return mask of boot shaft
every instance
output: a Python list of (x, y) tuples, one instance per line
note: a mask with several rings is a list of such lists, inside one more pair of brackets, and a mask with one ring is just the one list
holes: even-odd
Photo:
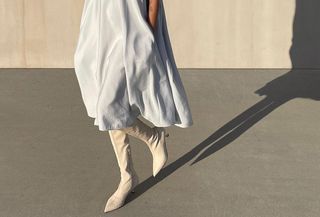
[(121, 130), (132, 136), (133, 136), (141, 140), (149, 145), (150, 144), (154, 143), (158, 138), (157, 131), (153, 128), (149, 126), (137, 118), (135, 122), (132, 125), (132, 126), (126, 128), (122, 128)]
[(131, 148), (129, 142), (129, 138), (127, 134), (123, 131), (119, 130), (109, 130), (110, 139), (114, 150), (120, 171), (121, 178), (121, 182), (125, 182), (131, 179), (136, 173), (134, 169), (133, 164), (131, 152)]

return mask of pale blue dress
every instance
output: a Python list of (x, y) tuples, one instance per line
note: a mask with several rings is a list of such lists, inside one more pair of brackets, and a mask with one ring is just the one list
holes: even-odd
[(176, 66), (168, 33), (163, 2), (160, 0), (157, 22), (157, 27), (154, 33), (147, 22), (147, 7), (146, 0), (85, 0), (80, 25), (80, 32), (74, 56), (74, 66), (82, 97), (88, 116), (94, 118), (94, 125), (98, 126), (100, 131), (129, 127), (139, 115), (151, 122), (156, 126), (165, 127), (172, 125), (184, 128), (193, 125), (191, 112), (186, 93)]

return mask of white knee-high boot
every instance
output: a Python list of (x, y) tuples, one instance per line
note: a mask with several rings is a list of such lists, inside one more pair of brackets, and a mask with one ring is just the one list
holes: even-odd
[(120, 171), (121, 179), (117, 189), (113, 194), (108, 200), (106, 204), (104, 212), (108, 212), (119, 208), (124, 205), (127, 195), (138, 185), (139, 181), (137, 174), (133, 167), (132, 157), (131, 156), (131, 152), (128, 135), (122, 130), (108, 130), (110, 137), (117, 160)]
[(161, 169), (162, 169), (166, 162), (168, 158), (168, 156), (165, 137), (168, 137), (169, 135), (170, 134), (166, 133), (165, 128), (161, 127), (151, 127), (144, 123), (139, 119), (137, 118), (133, 125), (129, 127), (120, 129), (126, 132), (126, 133), (139, 139), (145, 142), (148, 146), (150, 150), (153, 157), (153, 176), (156, 176)]

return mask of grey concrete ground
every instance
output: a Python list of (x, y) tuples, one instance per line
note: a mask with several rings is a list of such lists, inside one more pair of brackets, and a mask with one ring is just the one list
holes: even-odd
[(1, 69), (0, 74), (0, 217), (68, 217), (137, 216), (158, 217), (162, 216), (187, 217), (316, 217), (320, 216), (320, 132), (320, 71), (254, 70), (180, 70), (193, 113), (194, 123), (192, 127), (184, 129), (174, 126), (167, 128), (170, 135), (168, 139), (169, 162), (158, 178), (152, 178), (152, 159), (145, 144), (130, 136), (135, 166), (141, 180), (136, 193), (129, 196), (126, 206), (109, 214), (102, 213), (106, 201), (116, 188), (119, 180), (119, 172), (108, 134), (100, 131), (93, 124), (93, 119), (87, 117), (73, 69)]

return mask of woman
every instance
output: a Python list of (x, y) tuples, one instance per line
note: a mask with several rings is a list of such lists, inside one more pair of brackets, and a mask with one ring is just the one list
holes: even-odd
[[(187, 96), (174, 60), (167, 27), (164, 8), (162, 0), (85, 0), (80, 26), (80, 33), (74, 57), (75, 70), (88, 116), (94, 118), (94, 125), (98, 126), (100, 131), (108, 131), (120, 169), (121, 179), (118, 188), (108, 200), (105, 209), (105, 213), (118, 208), (123, 205), (127, 196), (139, 182), (138, 177), (134, 170), (130, 153), (129, 135), (139, 138), (147, 144), (153, 157), (153, 176), (156, 176), (166, 163), (168, 157), (165, 138), (170, 135), (165, 132), (165, 127), (175, 125), (184, 128), (191, 126), (193, 122)], [(139, 119), (138, 116), (145, 118), (156, 126), (150, 127)]]

